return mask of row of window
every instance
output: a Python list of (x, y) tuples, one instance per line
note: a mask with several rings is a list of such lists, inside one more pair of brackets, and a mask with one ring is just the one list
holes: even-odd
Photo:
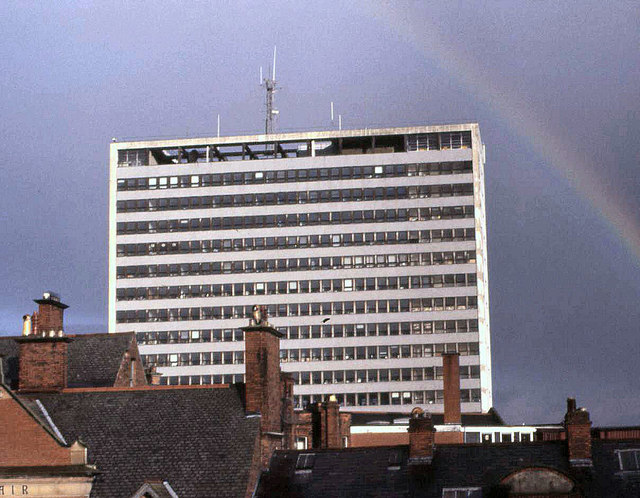
[(410, 358), (419, 358), (439, 356), (445, 353), (458, 353), (462, 356), (479, 355), (479, 342), (462, 342), (457, 343), (416, 344), (410, 345), (384, 345), (349, 347), (284, 349), (280, 350), (280, 359), (282, 363), (293, 362), (326, 361), (361, 360), (378, 360)]
[[(475, 230), (471, 228), (456, 228), (458, 229), (378, 232), (288, 236), (201, 240), (128, 244), (117, 244), (117, 257), (156, 255), (200, 253), (242, 251), (328, 247), (403, 244), (475, 240)], [(441, 264), (434, 260), (433, 264)]]
[(315, 191), (264, 193), (255, 193), (228, 195), (181, 197), (150, 199), (127, 200), (117, 201), (117, 211), (122, 213), (131, 212), (161, 211), (174, 210), (222, 208), (296, 204), (369, 201), (409, 199), (437, 197), (468, 196), (473, 195), (473, 183), (459, 184), (430, 185), (387, 187), (356, 189), (339, 189)]
[(226, 352), (180, 353), (156, 354), (148, 354), (144, 356), (145, 365), (168, 366), (174, 367), (179, 366), (216, 365), (225, 365), (244, 364), (244, 351), (224, 351)]
[[(305, 339), (377, 336), (384, 336), (453, 333), (473, 333), (478, 331), (478, 319), (461, 319), (459, 320), (421, 321), (411, 322), (380, 322), (352, 324), (329, 324), (305, 326), (298, 326), (276, 327), (288, 339)], [(217, 342), (235, 342), (244, 340), (243, 331), (239, 329), (198, 329), (192, 330), (154, 331), (137, 333), (137, 340), (139, 344), (159, 344)]]
[(187, 188), (282, 183), (298, 183), (303, 182), (382, 178), (439, 175), (464, 174), (472, 173), (472, 162), (444, 162), (442, 163), (403, 164), (396, 164), (372, 166), (349, 166), (329, 168), (315, 168), (243, 172), (151, 177), (118, 179), (116, 188), (120, 191), (167, 189), (172, 188)]
[[(341, 406), (369, 406), (402, 405), (442, 404), (444, 399), (442, 390), (432, 390), (428, 391), (381, 392), (351, 393), (339, 393), (335, 394), (338, 402)], [(320, 395), (294, 395), (294, 408), (298, 409), (305, 408), (311, 404), (325, 400), (330, 396), (324, 394)], [(480, 389), (461, 389), (461, 402), (466, 403), (473, 402), (475, 403), (480, 402)]]
[(402, 266), (425, 266), (447, 264), (463, 264), (475, 262), (475, 251), (450, 252), (386, 254), (359, 256), (335, 256), (303, 258), (245, 260), (214, 262), (147, 265), (118, 266), (116, 272), (117, 278), (140, 278), (159, 277), (257, 273), (272, 272), (330, 270), (368, 268), (382, 268)]
[(472, 144), (471, 133), (466, 130), (461, 132), (426, 133), (406, 135), (406, 146), (408, 151), (431, 150), (443, 150), (465, 148), (471, 148)]
[[(458, 297), (374, 300), (362, 301), (347, 301), (316, 303), (300, 303), (267, 305), (270, 310), (268, 315), (280, 317), (354, 314), (412, 312), (477, 309), (477, 296), (459, 296)], [(251, 316), (252, 305), (244, 306), (223, 306), (137, 310), (117, 311), (116, 316), (117, 323), (137, 323), (221, 319), (244, 318)]]
[[(353, 393), (336, 393), (335, 397), (341, 406), (417, 405), (424, 404), (443, 404), (443, 390), (430, 390), (428, 391), (381, 392)], [(230, 384), (244, 381), (244, 375), (238, 374), (234, 375), (202, 375), (180, 376), (163, 376), (160, 380), (161, 385), (189, 385)], [(316, 402), (326, 401), (330, 395), (322, 394), (315, 395), (294, 395), (294, 409), (303, 409)], [(480, 401), (480, 389), (461, 389), (461, 402), (465, 403), (472, 402), (476, 403)]]
[[(294, 372), (290, 373), (294, 378), (294, 384), (300, 385), (334, 384), (343, 383), (388, 382), (442, 380), (442, 367), (427, 367), (425, 368), (381, 369), (353, 370), (320, 371), (306, 372)], [(480, 371), (480, 366), (464, 366), (460, 368), (460, 375), (462, 379), (479, 379)]]
[[(439, 366), (428, 367), (393, 369), (370, 369), (302, 372), (292, 372), (295, 384), (301, 385), (316, 384), (347, 383), (443, 380), (443, 367)], [(145, 356), (145, 364), (161, 367), (225, 365), (244, 364), (244, 352), (240, 351), (233, 352), (174, 353), (166, 354), (153, 354)], [(480, 367), (476, 365), (460, 366), (460, 379), (478, 379), (480, 375)], [(281, 358), (291, 357), (287, 350), (281, 350)], [(399, 346), (392, 346), (384, 351), (386, 355)], [(333, 358), (323, 358), (325, 362)], [(337, 350), (342, 348), (332, 348)]]
[(384, 223), (428, 221), (442, 219), (442, 213), (448, 211), (450, 218), (474, 218), (473, 206), (454, 206), (452, 207), (363, 210), (266, 215), (200, 218), (191, 218), (151, 221), (123, 222), (117, 223), (117, 235), (131, 234), (219, 230), (293, 227), (336, 224)]
[[(390, 345), (347, 347), (280, 349), (280, 363), (319, 361), (374, 360), (417, 358), (439, 356), (445, 353), (457, 352), (462, 356), (471, 356), (479, 354), (479, 344), (475, 342), (418, 344), (410, 345)], [(244, 364), (244, 351), (227, 351), (225, 352), (164, 353), (145, 355), (145, 363), (149, 365), (166, 366), (188, 366)], [(415, 378), (411, 379), (411, 369), (405, 369), (409, 372), (391, 380), (431, 380), (443, 378), (431, 366), (431, 377), (424, 377), (422, 373), (415, 373)], [(327, 383), (327, 378), (321, 378), (319, 372), (311, 373), (313, 381), (304, 383)], [(358, 382), (368, 380), (373, 382), (373, 378), (367, 377), (366, 370), (362, 370), (357, 374)], [(390, 379), (387, 374), (383, 374), (379, 381), (386, 381)], [(303, 378), (308, 378), (309, 372), (305, 372)], [(465, 372), (469, 371), (467, 366), (464, 366)]]
[[(310, 140), (287, 142), (267, 142), (244, 144), (217, 144), (197, 147), (187, 150), (180, 148), (171, 155), (164, 158), (170, 160), (172, 164), (224, 161), (231, 160), (289, 158), (291, 153), (298, 157), (309, 157), (312, 147), (316, 150), (316, 154), (324, 156), (344, 154), (340, 139), (333, 139), (328, 141), (321, 140), (314, 146)], [(471, 148), (472, 144), (471, 133), (467, 131), (405, 135), (405, 148), (392, 146), (392, 151), (405, 152), (428, 150), (444, 150), (466, 148)], [(156, 157), (155, 151), (151, 149), (124, 149), (118, 151), (118, 167), (157, 165), (149, 163), (150, 153)], [(351, 153), (355, 152), (363, 153), (369, 145), (364, 145), (365, 138), (356, 146), (350, 148)], [(164, 156), (166, 151), (156, 149), (160, 156)], [(394, 138), (388, 137), (397, 142), (402, 137), (398, 136)], [(373, 138), (369, 146), (374, 147)]]
[(463, 274), (452, 274), (390, 277), (376, 277), (352, 279), (295, 280), (271, 282), (246, 282), (242, 283), (182, 286), (137, 287), (117, 289), (116, 295), (118, 301), (170, 299), (182, 299), (208, 297), (265, 295), (296, 294), (336, 292), (343, 292), (397, 289), (414, 289), (471, 286), (475, 286), (477, 282), (475, 273)]
[(179, 376), (167, 376), (163, 375), (160, 379), (160, 385), (197, 385), (226, 384), (245, 383), (245, 376), (242, 374), (214, 374), (212, 375), (201, 375)]

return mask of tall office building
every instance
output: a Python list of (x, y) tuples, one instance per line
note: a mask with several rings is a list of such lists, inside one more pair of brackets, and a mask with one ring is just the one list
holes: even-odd
[(241, 326), (246, 325), (254, 303), (267, 306), (271, 323), (284, 333), (281, 355), (284, 370), (295, 375), (295, 404), (301, 406), (334, 394), (344, 406), (373, 411), (408, 411), (418, 405), (429, 411), (442, 411), (442, 352), (456, 351), (460, 354), (462, 410), (468, 412), (486, 411), (492, 404), (486, 233), (483, 169), (484, 151), (477, 124), (315, 132), (111, 143), (110, 166), (109, 332), (136, 331), (146, 363), (156, 365), (168, 385), (242, 381), (244, 364)]

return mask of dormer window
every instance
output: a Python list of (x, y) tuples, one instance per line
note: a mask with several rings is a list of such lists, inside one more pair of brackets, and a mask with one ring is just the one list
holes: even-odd
[(442, 496), (444, 498), (482, 498), (482, 492), (481, 488), (475, 487), (473, 488), (444, 488)]
[(313, 467), (315, 459), (315, 454), (311, 453), (303, 453), (298, 456), (296, 463), (296, 467), (295, 469), (296, 473), (310, 473)]
[(619, 461), (620, 470), (625, 471), (640, 471), (640, 449), (629, 449), (627, 450), (616, 450)]
[(399, 470), (402, 462), (402, 455), (401, 451), (397, 450), (392, 450), (389, 455), (388, 464), (388, 470)]

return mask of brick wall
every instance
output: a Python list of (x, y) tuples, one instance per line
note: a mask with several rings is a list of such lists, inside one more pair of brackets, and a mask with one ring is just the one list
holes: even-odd
[(0, 467), (37, 466), (68, 465), (72, 464), (71, 450), (57, 442), (6, 390), (0, 388), (0, 440), (2, 444), (2, 451), (0, 451)]
[(409, 432), (403, 432), (393, 433), (389, 432), (387, 433), (356, 433), (351, 435), (350, 440), (351, 446), (356, 447), (392, 446), (405, 445), (409, 444)]
[(59, 307), (51, 305), (43, 305), (41, 304), (37, 313), (34, 313), (35, 331), (38, 332), (47, 332), (51, 330), (58, 332), (59, 330), (63, 330), (63, 309)]
[(67, 365), (68, 343), (71, 339), (64, 337), (56, 337), (52, 338), (46, 337), (29, 336), (18, 339), (19, 345), (19, 390), (25, 392), (47, 392), (63, 390), (66, 386), (67, 378)]

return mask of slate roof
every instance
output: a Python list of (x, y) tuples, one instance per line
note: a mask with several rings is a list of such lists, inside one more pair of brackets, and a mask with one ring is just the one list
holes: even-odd
[[(68, 387), (100, 387), (113, 386), (124, 355), (134, 338), (134, 332), (118, 334), (96, 334), (68, 335), (73, 340), (69, 342), (68, 358)], [(16, 341), (19, 337), (0, 337), (0, 356), (3, 356), (3, 369), (5, 384), (13, 389), (17, 389), (18, 379), (18, 362), (19, 347)]]
[(19, 348), (18, 344), (13, 337), (0, 337), (0, 359), (2, 363), (2, 372), (5, 384), (13, 388), (17, 387), (18, 369), (18, 362)]
[(148, 481), (168, 481), (179, 497), (242, 497), (246, 491), (255, 443), (259, 433), (259, 418), (245, 416), (241, 398), (236, 388), (194, 387), (185, 386), (124, 389), (67, 391), (59, 394), (34, 394), (30, 398), (40, 400), (56, 425), (68, 442), (79, 440), (88, 446), (88, 464), (96, 464), (98, 472), (90, 497), (130, 497)]
[(69, 344), (68, 387), (108, 387), (113, 386), (125, 353), (135, 338), (135, 333), (131, 333), (69, 335), (73, 339)]
[[(527, 443), (493, 444), (437, 445), (432, 466), (416, 467), (407, 465), (409, 446), (357, 448), (317, 451), (277, 451), (271, 459), (269, 471), (262, 476), (257, 493), (259, 497), (281, 496), (286, 497), (412, 497), (416, 496), (442, 498), (444, 488), (481, 487), (483, 497), (500, 496), (498, 483), (512, 472), (528, 467), (546, 467), (555, 469), (574, 479), (586, 497), (640, 497), (640, 472), (620, 472), (615, 449), (640, 447), (640, 441), (612, 441), (594, 440), (593, 445), (594, 469), (569, 469), (566, 443), (560, 441)], [(297, 458), (302, 453), (315, 453), (313, 468), (306, 472), (295, 470)], [(390, 461), (400, 462), (395, 468), (389, 466)]]
[[(407, 424), (411, 414), (398, 412), (384, 412), (380, 413), (372, 412), (351, 412), (351, 426), (378, 425)], [(461, 425), (466, 426), (505, 426), (504, 422), (496, 410), (492, 408), (487, 413), (463, 413), (461, 416)], [(431, 414), (434, 425), (440, 425), (444, 424), (444, 414), (440, 413)]]

